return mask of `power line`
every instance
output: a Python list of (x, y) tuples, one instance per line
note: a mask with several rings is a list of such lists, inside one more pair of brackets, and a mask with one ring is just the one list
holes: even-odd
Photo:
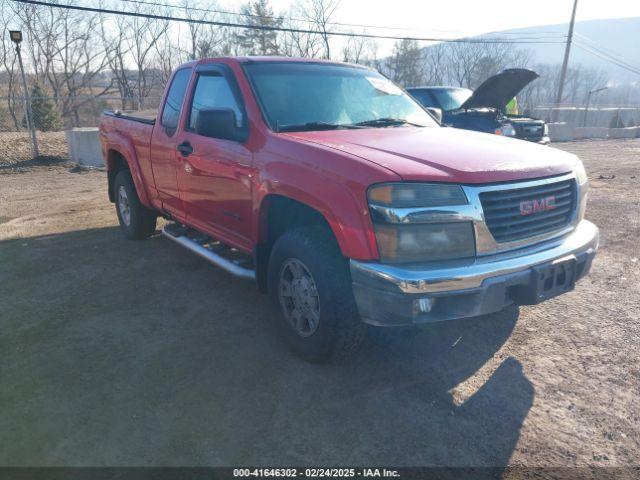
[(636, 67), (621, 60), (600, 50), (595, 49), (595, 47), (590, 46), (577, 42), (576, 41), (576, 45), (583, 50), (597, 57), (610, 62), (624, 69), (629, 71), (640, 75), (640, 68)]
[(578, 42), (575, 42), (576, 45), (583, 50), (601, 59), (609, 62), (623, 69), (635, 74), (640, 75), (640, 70), (621, 61), (609, 55), (591, 48)]
[[(175, 17), (167, 15), (147, 14), (143, 13), (73, 5), (66, 5), (36, 0), (13, 0), (19, 3), (36, 5), (71, 10), (146, 18), (158, 20), (171, 21), (238, 28), (271, 31), (279, 31), (293, 33), (319, 34), (318, 30), (284, 27), (278, 27), (262, 25), (253, 25), (222, 21), (217, 21), (179, 17)], [(526, 40), (476, 39), (452, 39), (387, 35), (379, 35), (363, 33), (358, 34), (345, 32), (325, 32), (329, 36), (355, 37), (379, 39), (423, 41), (454, 43), (501, 44), (551, 44), (564, 43), (559, 41)]]
[[(235, 16), (276, 20), (287, 20), (308, 23), (312, 24), (314, 21), (310, 19), (295, 18), (282, 15), (259, 15), (250, 13), (234, 12), (223, 10), (165, 3), (156, 2), (141, 0), (119, 0), (122, 2), (154, 6), (158, 6), (189, 11), (196, 11), (206, 13), (214, 13)], [(422, 29), (418, 27), (388, 26), (365, 24), (359, 24), (336, 22), (327, 22), (327, 25), (364, 28), (369, 29), (375, 29), (411, 31), (424, 31), (444, 33), (470, 33), (460, 30), (428, 29)], [(482, 35), (534, 35), (537, 37), (523, 37), (527, 39), (566, 38), (562, 32), (554, 31), (540, 32), (532, 31), (526, 31), (522, 32), (491, 32)]]
[[(289, 17), (282, 15), (261, 15), (206, 8), (155, 2), (140, 0), (119, 0), (122, 2), (155, 6), (191, 11), (197, 11), (207, 13), (215, 13), (227, 15), (266, 19), (277, 20), (286, 20), (302, 22), (313, 24), (314, 20)], [(517, 40), (563, 39), (567, 36), (556, 31), (542, 32), (530, 31), (532, 32), (492, 32), (483, 34), (478, 36), (497, 35), (536, 35), (533, 37), (522, 37)], [(388, 26), (365, 24), (357, 24), (337, 22), (325, 22), (330, 25), (376, 29), (395, 30), (400, 30), (404, 31), (411, 30), (416, 31), (420, 28), (408, 27)], [(460, 30), (428, 29), (421, 29), (424, 31), (446, 33), (470, 33)]]
[(637, 70), (640, 70), (640, 67), (632, 64), (620, 58), (618, 53), (614, 51), (599, 44), (593, 40), (587, 37), (576, 32), (575, 34), (588, 42), (585, 46), (597, 51), (606, 56), (608, 56), (620, 63), (624, 64), (629, 68)]

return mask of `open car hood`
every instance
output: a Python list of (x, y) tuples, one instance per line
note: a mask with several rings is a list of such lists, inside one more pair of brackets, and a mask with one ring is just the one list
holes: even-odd
[(469, 98), (461, 105), (460, 109), (487, 108), (494, 108), (500, 110), (504, 109), (510, 100), (516, 96), (523, 88), (538, 77), (537, 73), (532, 70), (517, 68), (515, 69), (507, 69), (489, 78), (479, 86)]

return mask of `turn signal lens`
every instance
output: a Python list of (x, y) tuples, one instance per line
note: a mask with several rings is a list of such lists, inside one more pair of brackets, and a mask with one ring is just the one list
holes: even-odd
[(376, 187), (372, 188), (369, 192), (369, 201), (375, 203), (383, 205), (390, 205), (393, 200), (393, 189), (392, 185), (383, 185)]

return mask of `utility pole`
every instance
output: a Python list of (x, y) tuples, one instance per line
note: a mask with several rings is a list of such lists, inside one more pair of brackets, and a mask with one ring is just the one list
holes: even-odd
[(9, 31), (11, 41), (16, 44), (16, 51), (21, 72), (25, 104), (25, 114), (27, 126), (30, 133), (32, 155), (34, 158), (39, 156), (39, 152), (33, 119), (30, 96), (28, 90), (21, 52), (20, 44), (22, 40), (22, 31)]
[(555, 105), (556, 107), (553, 112), (552, 121), (557, 119), (558, 112), (557, 110), (562, 101), (567, 68), (571, 47), (578, 0), (574, 0), (572, 14), (567, 39), (564, 56), (560, 77), (559, 85)]

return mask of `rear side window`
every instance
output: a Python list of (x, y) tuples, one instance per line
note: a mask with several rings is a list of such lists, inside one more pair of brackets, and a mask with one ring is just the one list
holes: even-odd
[(162, 126), (170, 130), (175, 130), (178, 124), (180, 112), (191, 73), (190, 69), (183, 69), (176, 72), (168, 92), (162, 114), (161, 121)]
[(243, 123), (242, 110), (230, 86), (228, 81), (224, 76), (217, 74), (201, 74), (198, 78), (193, 97), (189, 121), (189, 128), (194, 131), (200, 109), (217, 108), (226, 108), (234, 111), (236, 118), (237, 126), (241, 127)]

